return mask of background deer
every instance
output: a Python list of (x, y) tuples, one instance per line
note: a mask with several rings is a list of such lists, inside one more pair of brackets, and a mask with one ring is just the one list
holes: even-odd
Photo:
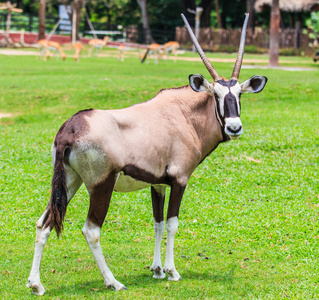
[(80, 53), (82, 50), (83, 49), (83, 45), (79, 42), (75, 42), (73, 46), (73, 47), (75, 50), (74, 59), (75, 61), (79, 61), (79, 57)]
[(156, 43), (151, 43), (153, 44), (148, 45), (148, 47), (141, 61), (143, 64), (147, 57), (147, 56), (152, 55), (153, 55), (154, 64), (158, 64), (159, 56), (160, 58), (161, 45)]
[(42, 39), (37, 42), (41, 53), (41, 58), (44, 60), (49, 59), (51, 55), (50, 50), (52, 50), (56, 57), (57, 60), (60, 55), (63, 60), (67, 59), (66, 58), (66, 56), (61, 46), (58, 42), (50, 41), (44, 40), (46, 39)]
[(177, 50), (180, 46), (178, 42), (174, 41), (170, 41), (164, 44), (162, 50), (163, 48), (163, 55), (166, 55), (167, 61), (169, 58), (169, 53), (172, 53), (174, 56), (174, 62), (176, 62), (177, 52)]
[(88, 51), (88, 56), (92, 56), (92, 52), (93, 53), (97, 54), (103, 47), (104, 45), (105, 47), (110, 40), (111, 39), (107, 36), (105, 36), (103, 40), (99, 39), (93, 39), (89, 40), (88, 44), (91, 46)]
[[(53, 227), (59, 236), (63, 227), (67, 206), (83, 182), (88, 190), (90, 198), (90, 207), (82, 232), (90, 248), (104, 279), (105, 285), (116, 290), (127, 289), (124, 285), (115, 279), (107, 265), (100, 244), (100, 231), (108, 210), (113, 191), (127, 192), (150, 187), (152, 200), (155, 236), (155, 250), (153, 263), (151, 269), (154, 278), (163, 278), (168, 274), (168, 280), (179, 281), (181, 277), (174, 266), (174, 240), (178, 227), (178, 218), (181, 201), (188, 181), (195, 168), (222, 142), (239, 138), (243, 131), (240, 119), (240, 97), (242, 93), (249, 92), (258, 93), (263, 89), (267, 81), (265, 76), (254, 76), (239, 85), (238, 79), (243, 57), (245, 33), (248, 19), (247, 15), (244, 24), (236, 63), (230, 80), (222, 79), (213, 67), (205, 55), (192, 32), (184, 16), (183, 18), (199, 54), (213, 79), (213, 83), (209, 83), (202, 75), (189, 75), (190, 85), (160, 91), (154, 98), (146, 102), (123, 109), (115, 110), (88, 110), (80, 111), (64, 123), (56, 135), (52, 148), (52, 157), (54, 168), (51, 197), (48, 206), (36, 224), (36, 237), (34, 258), (28, 284), (34, 294), (43, 294), (45, 290), (40, 281), (40, 264), (43, 250)], [(164, 211), (165, 192), (168, 185), (171, 189), (167, 214), (167, 245), (164, 269), (161, 262), (161, 242), (164, 231)]]

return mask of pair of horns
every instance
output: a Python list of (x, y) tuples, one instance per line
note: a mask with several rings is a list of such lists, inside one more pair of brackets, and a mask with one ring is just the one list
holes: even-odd
[[(195, 36), (184, 14), (181, 14), (182, 17), (187, 29), (194, 44), (201, 58), (214, 81), (217, 81), (221, 79), (217, 72), (212, 65), (204, 53)], [(234, 79), (238, 80), (241, 67), (243, 58), (245, 41), (246, 30), (248, 21), (249, 15), (247, 12), (246, 15), (241, 35), (241, 37), (239, 49), (237, 57), (231, 78)]]

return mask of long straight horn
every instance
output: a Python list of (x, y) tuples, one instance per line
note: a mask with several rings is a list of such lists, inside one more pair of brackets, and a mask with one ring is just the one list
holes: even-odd
[(244, 23), (242, 30), (240, 44), (238, 53), (234, 68), (231, 79), (235, 79), (238, 80), (241, 67), (243, 58), (245, 42), (246, 30), (249, 17), (249, 13), (246, 13), (246, 15)]
[(197, 50), (197, 51), (214, 81), (218, 81), (221, 78), (216, 71), (204, 53), (195, 36), (184, 14), (181, 14), (182, 17), (187, 29), (194, 44)]

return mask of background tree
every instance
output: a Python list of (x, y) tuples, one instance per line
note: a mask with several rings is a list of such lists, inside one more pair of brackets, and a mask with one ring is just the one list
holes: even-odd
[[(80, 40), (79, 34), (79, 30), (82, 16), (82, 9), (84, 4), (84, 0), (74, 0), (72, 7), (72, 21), (73, 19), (73, 13), (76, 12), (75, 36), (76, 34), (75, 40), (78, 41)], [(73, 40), (72, 37), (72, 31), (71, 34), (71, 40)]]
[(304, 33), (309, 35), (310, 39), (313, 39), (313, 42), (312, 42), (308, 45), (315, 48), (318, 47), (319, 29), (319, 12), (312, 12), (310, 16), (306, 21), (307, 28), (311, 30), (308, 34), (308, 30), (304, 30)]
[(254, 6), (255, 0), (246, 0), (246, 10), (249, 14), (249, 18), (247, 26), (247, 28), (252, 29), (250, 30), (254, 31), (255, 21), (255, 11)]
[(45, 20), (46, 4), (46, 0), (40, 0), (39, 5), (39, 10), (38, 15), (39, 19), (38, 34), (38, 40), (45, 39)]
[(202, 11), (200, 25), (202, 27), (210, 27), (211, 25), (211, 16), (212, 4), (212, 0), (202, 0), (198, 6), (203, 8), (203, 13)]
[(245, 17), (246, 7), (246, 1), (240, 0), (232, 0), (230, 4), (230, 0), (219, 0), (219, 3), (221, 11), (221, 17), (222, 27), (225, 28), (232, 28), (241, 27), (243, 23)]
[(278, 62), (279, 54), (279, 45), (280, 37), (279, 33), (280, 25), (280, 17), (279, 0), (272, 0), (271, 14), (270, 31), (270, 39), (269, 60), (269, 65), (273, 67), (279, 66)]
[(195, 0), (181, 0), (181, 2), (184, 8), (184, 13), (189, 22), (189, 23), (191, 27), (195, 27), (195, 18), (194, 14), (190, 13), (189, 10), (194, 11), (196, 11), (196, 7)]
[(214, 6), (216, 14), (217, 20), (217, 24), (218, 28), (222, 28), (221, 16), (220, 11), (219, 4), (219, 0), (214, 0)]
[[(60, 0), (58, 1), (67, 7), (68, 6), (70, 6), (72, 8), (71, 12), (68, 12), (70, 23), (71, 21), (72, 27), (73, 25), (73, 16), (74, 12), (76, 13), (76, 17), (75, 36), (75, 40), (80, 40), (79, 33), (79, 29), (81, 21), (82, 15), (82, 10), (84, 2), (84, 0), (73, 0), (75, 1), (69, 0)], [(71, 40), (73, 40), (73, 33), (71, 29)]]
[(154, 41), (151, 34), (148, 17), (147, 10), (147, 1), (145, 0), (137, 0), (137, 2), (139, 5), (141, 9), (141, 19), (142, 17), (143, 30), (144, 42), (148, 44), (153, 43)]
[(191, 26), (194, 27), (195, 23), (194, 15), (193, 14), (189, 14), (188, 11), (189, 10), (195, 11), (197, 6), (198, 7), (202, 7), (203, 11), (201, 15), (200, 26), (203, 27), (210, 27), (211, 25), (211, 16), (212, 4), (212, 0), (202, 0), (199, 2), (197, 4), (195, 0), (181, 0), (185, 10), (187, 13), (185, 14), (188, 19)]

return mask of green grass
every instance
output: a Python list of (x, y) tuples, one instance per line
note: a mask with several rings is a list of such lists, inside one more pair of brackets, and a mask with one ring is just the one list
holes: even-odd
[[(86, 190), (82, 187), (68, 207), (63, 237), (58, 240), (53, 232), (44, 251), (40, 276), (47, 293), (40, 299), (284, 299), (319, 299), (319, 223), (319, 133), (318, 120), (319, 108), (318, 71), (293, 72), (277, 70), (253, 70), (243, 69), (240, 76), (241, 82), (256, 74), (268, 76), (269, 82), (262, 93), (242, 95), (242, 118), (244, 133), (240, 140), (220, 145), (196, 170), (187, 187), (181, 207), (179, 229), (175, 242), (175, 264), (183, 280), (177, 283), (153, 279), (149, 267), (152, 263), (154, 242), (150, 195), (148, 190), (125, 194), (114, 194), (102, 232), (101, 245), (108, 264), (116, 278), (128, 287), (128, 291), (118, 292), (107, 290), (89, 249), (81, 233), (88, 209), (89, 202)], [(135, 58), (126, 59), (125, 63), (120, 63), (114, 58), (82, 58), (79, 64), (71, 60), (43, 62), (32, 57), (20, 57), (0, 56), (0, 112), (13, 114), (12, 118), (0, 119), (0, 291), (1, 299), (35, 299), (30, 290), (25, 287), (32, 263), (35, 235), (35, 223), (45, 208), (49, 198), (52, 172), (50, 149), (55, 134), (64, 121), (79, 110), (91, 107), (109, 109), (126, 107), (153, 97), (159, 89), (187, 85), (189, 73), (200, 73), (210, 78), (202, 63), (182, 61), (143, 65)], [(292, 65), (318, 68), (310, 59), (286, 57), (282, 60), (295, 61)], [(213, 63), (219, 74), (229, 77), (233, 66), (229, 63)], [(163, 254), (165, 250), (165, 239), (162, 244)], [(266, 56), (253, 56), (262, 60)], [(234, 56), (217, 54), (227, 58)]]

